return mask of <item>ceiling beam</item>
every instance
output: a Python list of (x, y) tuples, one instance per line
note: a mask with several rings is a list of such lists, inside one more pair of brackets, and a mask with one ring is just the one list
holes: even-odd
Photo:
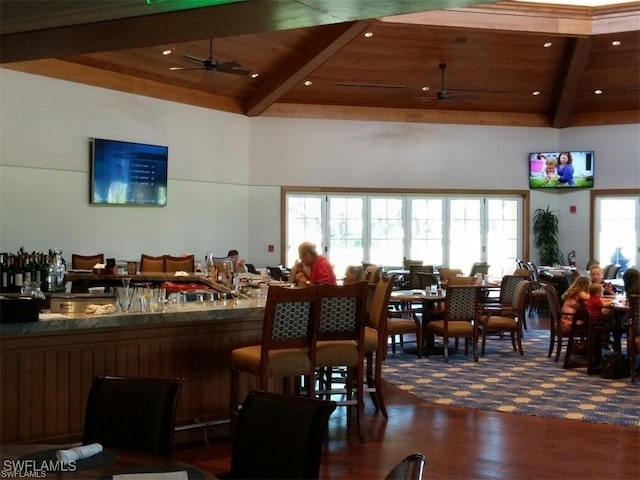
[(314, 37), (302, 51), (296, 54), (296, 58), (285, 60), (281, 65), (275, 66), (274, 71), (279, 73), (271, 76), (272, 80), (267, 83), (247, 100), (244, 113), (249, 116), (257, 116), (261, 114), (281, 97), (287, 93), (290, 89), (299, 84), (313, 72), (347, 44), (370, 27), (371, 22), (365, 21), (340, 24), (330, 35), (323, 37)]
[(577, 93), (578, 88), (588, 61), (592, 45), (592, 37), (578, 38), (573, 40), (571, 55), (559, 98), (552, 122), (552, 127), (557, 128), (564, 128), (568, 126), (572, 109)]
[[(132, 12), (125, 19), (109, 16), (110, 11), (123, 15), (122, 7), (126, 2), (112, 2), (120, 6), (120, 10), (114, 11), (115, 6), (106, 6), (101, 2), (80, 2), (83, 16), (74, 17), (77, 10), (70, 9), (71, 2), (47, 2), (49, 15), (39, 12), (40, 1), (9, 1), (12, 9), (2, 9), (3, 0), (0, 4), (0, 20), (3, 27), (0, 31), (0, 64), (46, 58), (54, 58), (91, 53), (145, 47), (198, 40), (205, 38), (216, 38), (321, 25), (326, 25), (390, 15), (436, 9), (461, 7), (479, 3), (495, 2), (496, 0), (326, 0), (247, 0), (234, 3), (158, 13), (154, 11), (143, 14), (131, 2)], [(88, 18), (92, 13), (101, 19), (86, 23), (77, 23), (84, 18)], [(38, 28), (44, 20), (55, 21), (54, 27)], [(59, 5), (59, 15), (55, 16), (54, 5)], [(91, 13), (89, 5), (99, 11)]]

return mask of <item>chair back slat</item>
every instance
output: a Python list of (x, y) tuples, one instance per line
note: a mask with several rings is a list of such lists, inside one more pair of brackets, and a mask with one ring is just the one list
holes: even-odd
[(518, 275), (505, 275), (502, 279), (501, 285), (500, 296), (500, 303), (509, 305), (513, 303), (516, 292), (517, 287), (521, 282), (526, 281), (526, 277)]

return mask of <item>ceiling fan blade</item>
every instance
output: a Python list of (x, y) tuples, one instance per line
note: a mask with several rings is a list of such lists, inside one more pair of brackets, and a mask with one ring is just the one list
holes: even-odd
[(448, 91), (462, 92), (476, 94), (480, 93), (497, 94), (507, 94), (511, 92), (504, 90), (481, 89), (463, 88), (448, 88)]
[(199, 70), (204, 70), (204, 68), (202, 67), (169, 67), (169, 70), (172, 71)]
[(375, 88), (398, 89), (406, 88), (405, 85), (395, 84), (380, 84), (360, 82), (336, 82), (335, 85), (339, 86), (352, 87)]
[(192, 61), (198, 63), (203, 63), (207, 61), (207, 59), (194, 56), (193, 55), (185, 54), (184, 57), (187, 60)]
[(252, 72), (244, 68), (238, 63), (234, 61), (229, 61), (231, 62), (226, 62), (218, 64), (215, 69), (217, 71), (223, 73), (235, 74), (240, 75), (248, 75)]

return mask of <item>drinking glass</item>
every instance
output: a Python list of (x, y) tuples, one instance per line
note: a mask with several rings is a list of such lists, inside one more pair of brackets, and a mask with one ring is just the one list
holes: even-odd
[(119, 311), (124, 313), (128, 312), (131, 306), (133, 294), (133, 289), (126, 287), (117, 287), (116, 290), (116, 297)]

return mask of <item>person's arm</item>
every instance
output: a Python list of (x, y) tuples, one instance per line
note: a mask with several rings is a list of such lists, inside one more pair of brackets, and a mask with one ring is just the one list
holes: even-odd
[(559, 176), (558, 180), (562, 183), (572, 184), (573, 182), (573, 176), (574, 170), (572, 165), (567, 165), (562, 169), (562, 173)]

